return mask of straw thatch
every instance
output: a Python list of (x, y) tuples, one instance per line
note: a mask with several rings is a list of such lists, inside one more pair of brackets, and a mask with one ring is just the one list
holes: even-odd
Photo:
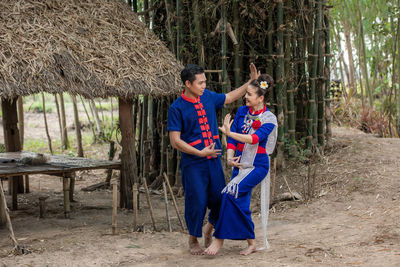
[(118, 0), (0, 0), (0, 97), (8, 98), (42, 92), (68, 92), (81, 95), (87, 98), (115, 96), (126, 98), (139, 94), (162, 95), (177, 93), (180, 89), (179, 72), (183, 66), (176, 61), (174, 56), (155, 35), (140, 21), (135, 13), (131, 11), (128, 5)]

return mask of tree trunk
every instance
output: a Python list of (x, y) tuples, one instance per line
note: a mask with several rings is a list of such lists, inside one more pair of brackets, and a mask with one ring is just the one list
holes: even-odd
[(98, 139), (102, 139), (104, 136), (103, 130), (101, 125), (102, 125), (101, 121), (99, 117), (98, 111), (96, 107), (95, 103), (92, 98), (89, 101), (92, 114), (93, 115), (96, 127), (96, 131)]
[(46, 113), (45, 97), (43, 92), (41, 93), (42, 97), (43, 113), (45, 128), (46, 134), (48, 142), (49, 149), (51, 154), (53, 155), (52, 143), (51, 138), (49, 132)]
[[(3, 130), (4, 136), (5, 152), (16, 152), (21, 151), (20, 137), (19, 132), (18, 126), (17, 107), (17, 98), (12, 99), (10, 100), (2, 98), (2, 105), (1, 103), (3, 118)], [(18, 210), (17, 193), (24, 193), (23, 176), (14, 176), (9, 178), (9, 184), (8, 182), (9, 192), (12, 196), (12, 210)]]
[(24, 116), (23, 101), (23, 97), (19, 95), (17, 104), (18, 118), (18, 125), (20, 138), (21, 150), (23, 149), (24, 141)]
[(348, 83), (349, 83), (350, 90), (348, 94), (349, 98), (348, 97), (348, 102), (355, 93), (355, 84), (354, 80), (355, 76), (355, 72), (354, 61), (352, 51), (353, 51), (351, 41), (350, 31), (349, 29), (348, 22), (346, 22), (344, 18), (342, 18), (344, 37), (345, 35), (346, 50), (347, 50), (349, 66), (349, 79)]
[(54, 94), (55, 103), (56, 105), (57, 115), (59, 126), (61, 141), (62, 143), (63, 137), (63, 132), (62, 121), (61, 123), (62, 119), (61, 116), (60, 107), (58, 99), (57, 94)]
[(65, 111), (65, 107), (63, 95), (64, 94), (60, 93), (60, 98), (61, 116), (61, 122), (63, 131), (62, 136), (62, 145), (63, 149), (67, 149), (69, 148), (69, 144), (67, 130), (67, 125)]
[(71, 94), (72, 101), (73, 103), (74, 116), (75, 132), (76, 130), (77, 147), (78, 157), (84, 157), (82, 142), (81, 127), (79, 119), (79, 115), (78, 110), (76, 96)]
[(121, 208), (132, 208), (132, 189), (133, 184), (137, 184), (139, 181), (136, 173), (137, 169), (137, 165), (135, 147), (135, 136), (133, 120), (133, 99), (123, 99), (119, 98), (119, 118), (121, 134), (122, 135), (121, 144), (122, 150), (121, 155), (121, 159), (120, 196), (121, 200), (120, 204)]
[(366, 90), (368, 94), (369, 103), (372, 108), (373, 104), (373, 98), (372, 91), (369, 80), (369, 76), (367, 66), (367, 60), (365, 44), (364, 33), (363, 25), (362, 20), (361, 8), (359, 2), (359, 0), (357, 0), (358, 11), (359, 21), (359, 40), (361, 43), (361, 55), (362, 55), (360, 60), (361, 62), (361, 70), (362, 70), (365, 81), (366, 86)]

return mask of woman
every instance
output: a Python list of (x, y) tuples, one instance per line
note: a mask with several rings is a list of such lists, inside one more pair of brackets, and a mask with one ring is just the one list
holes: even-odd
[(230, 114), (226, 115), (223, 126), (218, 128), (228, 136), (227, 156), (228, 164), (233, 167), (232, 178), (230, 183), (224, 188), (219, 218), (214, 233), (215, 238), (211, 245), (206, 249), (205, 253), (209, 255), (215, 255), (222, 246), (224, 239), (247, 240), (249, 246), (239, 254), (246, 255), (256, 251), (256, 246), (254, 230), (254, 224), (251, 219), (250, 202), (252, 189), (258, 184), (263, 181), (261, 191), (261, 206), (264, 235), (264, 245), (268, 248), (268, 243), (266, 239), (266, 231), (269, 203), (269, 158), (268, 154), (271, 154), (275, 146), (277, 134), (277, 117), (266, 108), (266, 103), (269, 98), (269, 93), (274, 81), (269, 75), (263, 74), (257, 79), (252, 81), (248, 87), (245, 97), (246, 105), (239, 108), (233, 122)]

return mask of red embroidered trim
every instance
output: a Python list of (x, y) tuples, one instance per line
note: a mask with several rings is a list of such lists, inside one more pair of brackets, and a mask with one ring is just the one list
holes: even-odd
[(219, 139), (219, 135), (215, 135), (214, 134), (213, 139)]
[(199, 139), (193, 142), (189, 143), (189, 145), (194, 146), (200, 143), (201, 143), (201, 139)]
[(249, 107), (249, 110), (252, 115), (257, 115), (263, 113), (265, 110), (266, 112), (266, 105), (264, 105), (264, 108), (260, 110), (256, 111), (253, 110), (252, 107)]
[(182, 98), (187, 101), (192, 103), (196, 103), (200, 101), (200, 97), (195, 98), (197, 99), (192, 99), (188, 97), (184, 94), (185, 90), (181, 95)]

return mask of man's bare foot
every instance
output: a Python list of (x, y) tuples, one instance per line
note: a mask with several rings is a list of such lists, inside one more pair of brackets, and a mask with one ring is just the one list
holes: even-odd
[(219, 251), (222, 246), (224, 241), (223, 239), (219, 239), (215, 238), (214, 241), (213, 240), (211, 244), (204, 252), (205, 254), (210, 255), (216, 255), (218, 251)]
[(189, 236), (189, 245), (190, 253), (193, 255), (203, 255), (204, 251), (201, 249), (198, 241), (196, 237), (194, 236)]
[(254, 239), (247, 239), (248, 243), (248, 247), (240, 252), (240, 255), (248, 255), (252, 253), (257, 251), (257, 249), (256, 244)]
[(213, 228), (212, 224), (208, 222), (203, 228), (204, 240), (204, 244), (205, 248), (207, 248), (211, 245), (212, 239), (212, 232)]

